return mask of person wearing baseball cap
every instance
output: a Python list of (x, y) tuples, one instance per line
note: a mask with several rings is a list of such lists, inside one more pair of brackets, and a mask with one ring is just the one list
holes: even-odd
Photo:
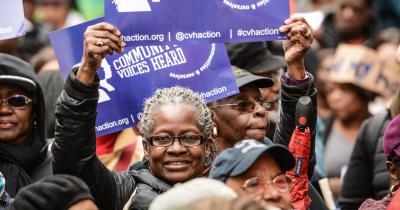
[(397, 194), (397, 191), (400, 185), (400, 115), (396, 116), (388, 125), (385, 130), (383, 138), (383, 149), (387, 160), (386, 163), (386, 168), (389, 173), (392, 180), (391, 183), (392, 183), (388, 195), (380, 200), (375, 200), (371, 198), (364, 201), (361, 205), (359, 209), (362, 210), (374, 210), (387, 209), (389, 204), (392, 200), (394, 194)]
[(280, 79), (284, 73), (284, 69), (286, 66), (286, 62), (283, 56), (273, 55), (269, 49), (266, 42), (249, 42), (245, 43), (229, 43), (225, 45), (228, 53), (231, 64), (247, 70), (251, 73), (260, 76), (269, 78), (274, 81), (274, 85), (270, 87), (260, 88), (261, 95), (264, 100), (270, 102), (271, 107), (268, 115), (269, 125), (266, 132), (267, 137), (272, 139), (276, 127), (276, 123), (279, 119), (279, 103), (281, 86)]
[(295, 165), (295, 159), (289, 150), (284, 146), (271, 144), (267, 145), (259, 141), (252, 139), (247, 139), (238, 142), (231, 148), (225, 150), (216, 157), (209, 175), (211, 178), (216, 179), (225, 183), (230, 187), (237, 192), (239, 196), (251, 196), (262, 205), (266, 207), (274, 206), (284, 210), (292, 208), (290, 195), (289, 191), (290, 187), (290, 179), (285, 176), (285, 172), (292, 169)]
[(47, 148), (49, 143), (46, 138), (45, 125), (45, 106), (43, 93), (38, 80), (31, 66), (27, 63), (15, 57), (6, 54), (0, 53), (0, 170), (7, 181), (6, 190), (13, 198), (19, 189), (31, 183), (36, 180), (52, 174), (52, 156)]
[[(240, 93), (208, 104), (211, 112), (214, 123), (212, 133), (214, 139), (216, 139), (217, 149), (220, 152), (231, 147), (237, 142), (244, 139), (253, 139), (267, 143), (271, 143), (270, 139), (266, 138), (266, 129), (270, 126), (268, 122), (268, 114), (272, 107), (272, 102), (264, 100), (261, 93), (260, 88), (266, 88), (271, 87), (275, 84), (272, 79), (265, 77), (257, 76), (244, 69), (233, 67), (233, 71)], [(281, 102), (281, 110), (277, 127), (275, 134), (272, 138), (273, 142), (287, 146), (295, 127), (295, 109), (298, 99), (302, 96), (310, 96), (313, 102), (314, 107), (316, 107), (316, 90), (313, 85), (313, 76), (305, 70), (303, 58), (312, 43), (312, 30), (303, 18), (299, 17), (293, 17), (288, 19), (285, 23), (294, 23), (282, 27), (283, 32), (288, 30), (289, 40), (284, 41), (285, 57), (287, 64), (287, 71), (280, 80), (282, 89), (280, 94)], [(312, 113), (309, 117), (310, 129), (313, 134), (312, 137), (310, 161), (308, 176), (312, 176), (315, 164), (314, 146), (316, 118), (316, 108), (314, 108)], [(296, 37), (303, 39), (300, 43), (291, 38)], [(296, 29), (291, 27), (297, 25)]]

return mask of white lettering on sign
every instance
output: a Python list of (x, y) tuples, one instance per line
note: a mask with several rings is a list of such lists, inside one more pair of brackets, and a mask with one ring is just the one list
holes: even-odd
[(13, 33), (13, 31), (12, 27), (8, 26), (10, 27), (0, 27), (0, 34), (8, 34)]

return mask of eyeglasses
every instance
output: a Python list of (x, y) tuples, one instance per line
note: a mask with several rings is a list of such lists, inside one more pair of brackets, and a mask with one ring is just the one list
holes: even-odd
[[(241, 101), (235, 104), (224, 104), (208, 107), (210, 108), (214, 108), (227, 106), (231, 106), (240, 111), (245, 112), (252, 112), (254, 109), (256, 105), (256, 102), (252, 101)], [(272, 102), (268, 102), (261, 99), (257, 100), (257, 101), (265, 110), (270, 111), (273, 109), (274, 103)]]
[(201, 135), (183, 135), (179, 136), (153, 136), (146, 138), (148, 140), (151, 145), (159, 147), (167, 147), (171, 145), (172, 145), (176, 138), (177, 140), (178, 138), (179, 143), (184, 146), (188, 146), (188, 147), (201, 145), (205, 140), (205, 138)]
[(290, 178), (287, 177), (283, 174), (279, 174), (270, 181), (266, 181), (258, 177), (254, 177), (249, 179), (245, 181), (241, 188), (248, 192), (252, 194), (258, 195), (263, 193), (270, 185), (272, 185), (280, 192), (286, 192), (289, 190), (291, 182)]
[(0, 105), (4, 104), (3, 103), (3, 102), (10, 106), (10, 107), (15, 108), (21, 108), (28, 104), (32, 102), (32, 98), (31, 100), (29, 97), (22, 95), (14, 95), (4, 99), (0, 99)]

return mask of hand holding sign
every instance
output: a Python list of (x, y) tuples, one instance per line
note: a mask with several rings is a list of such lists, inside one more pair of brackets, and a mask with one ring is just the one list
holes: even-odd
[(290, 77), (294, 79), (299, 80), (303, 79), (305, 75), (304, 68), (304, 63), (303, 58), (308, 49), (310, 48), (313, 41), (312, 29), (303, 17), (291, 17), (285, 21), (285, 24), (279, 28), (280, 32), (287, 33), (288, 39), (283, 42), (283, 46), (285, 53), (285, 59), (288, 65), (288, 73)]
[(106, 54), (112, 55), (116, 51), (123, 54), (125, 44), (120, 38), (121, 32), (114, 26), (106, 22), (102, 22), (88, 27), (84, 34), (84, 45), (83, 54), (80, 67), (77, 73), (77, 79), (83, 83), (86, 84), (92, 83), (96, 73), (96, 71), (100, 66), (102, 61)]
[[(98, 136), (115, 132), (125, 128), (135, 126), (141, 115), (144, 100), (153, 94), (156, 89), (170, 87), (178, 85), (189, 88), (197, 92), (205, 101), (210, 102), (233, 95), (239, 92), (236, 85), (235, 79), (232, 73), (230, 64), (223, 44), (209, 44), (205, 43), (200, 45), (175, 44), (147, 46), (124, 47), (124, 43), (115, 43), (118, 32), (111, 30), (98, 29), (109, 24), (105, 23), (99, 24), (104, 20), (101, 18), (50, 33), (49, 37), (57, 55), (64, 77), (69, 75), (71, 67), (80, 62), (89, 67), (79, 69), (78, 79), (85, 84), (92, 83), (96, 72), (99, 78), (99, 92), (96, 123), (96, 132)], [(105, 54), (124, 49), (124, 53), (107, 56), (103, 59), (95, 59), (96, 56), (102, 58)], [(108, 46), (113, 43), (115, 47), (109, 51), (98, 46)], [(102, 66), (96, 71), (95, 69), (98, 65)]]

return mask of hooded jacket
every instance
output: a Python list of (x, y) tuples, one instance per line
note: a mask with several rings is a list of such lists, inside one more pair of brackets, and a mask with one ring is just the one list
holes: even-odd
[(3, 174), (6, 180), (6, 191), (12, 196), (14, 196), (20, 188), (31, 183), (32, 182), (52, 174), (52, 170), (51, 165), (52, 161), (52, 157), (48, 149), (49, 142), (46, 138), (45, 125), (45, 102), (42, 90), (34, 71), (29, 64), (15, 57), (5, 54), (0, 53), (0, 75), (12, 75), (27, 78), (35, 82), (37, 88), (33, 96), (34, 101), (33, 104), (34, 122), (35, 124), (29, 136), (22, 144), (16, 145), (7, 144), (0, 141), (0, 170)]

